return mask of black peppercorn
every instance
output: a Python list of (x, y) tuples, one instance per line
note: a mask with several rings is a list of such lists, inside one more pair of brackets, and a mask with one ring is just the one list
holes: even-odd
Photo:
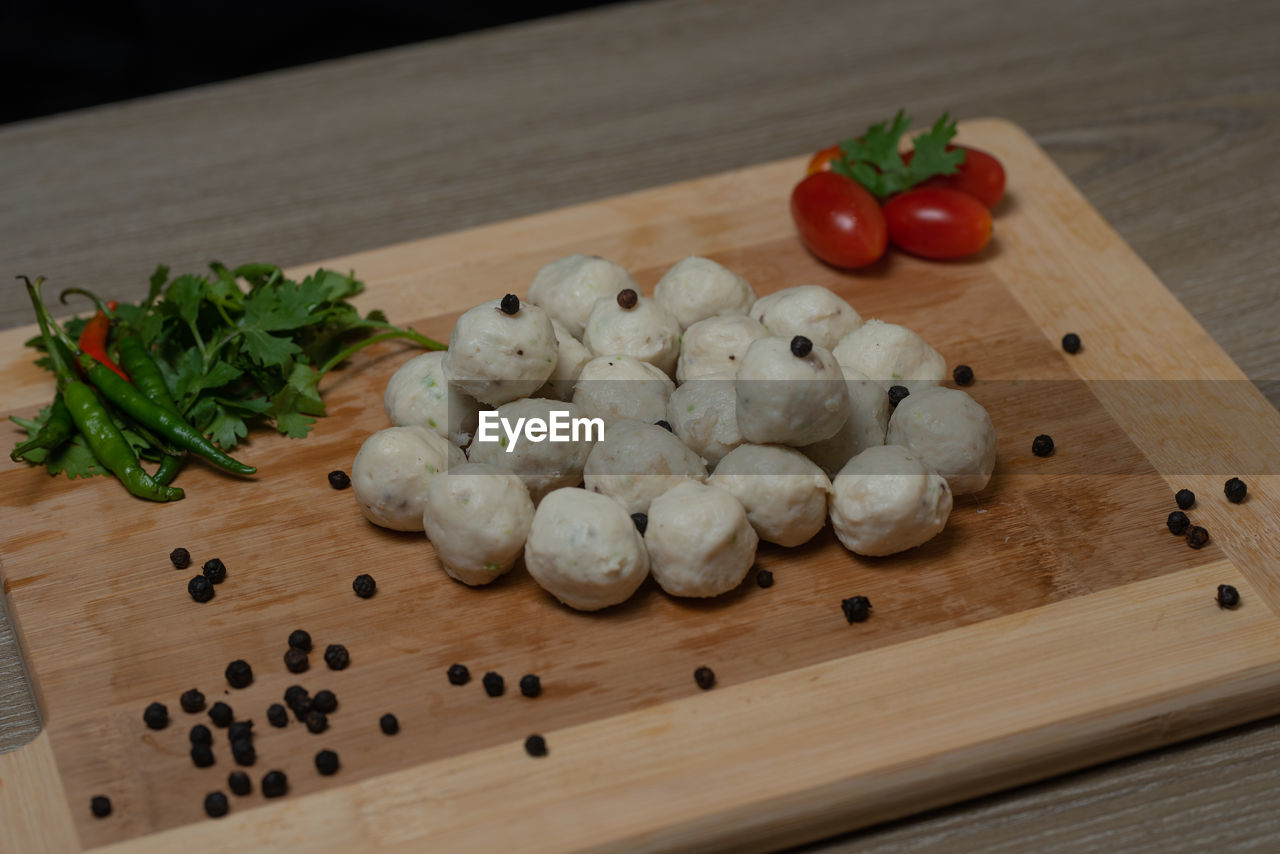
[(303, 696), (295, 700), (294, 704), (290, 707), (298, 720), (304, 722), (312, 710), (312, 699), (308, 696)]
[(888, 398), (891, 407), (895, 407), (900, 404), (902, 400), (909, 396), (910, 393), (907, 387), (900, 385), (892, 385), (888, 391)]
[(189, 739), (192, 744), (211, 744), (212, 740), (212, 734), (208, 727), (202, 724), (196, 724), (191, 729), (189, 733)]
[(220, 584), (226, 579), (226, 568), (222, 560), (218, 558), (212, 558), (203, 565), (202, 570), (203, 575), (209, 580), (211, 584)]
[(147, 727), (154, 730), (164, 729), (169, 724), (169, 716), (167, 708), (164, 704), (157, 702), (153, 702), (147, 706), (144, 712), (143, 719)]
[(648, 518), (647, 514), (642, 512), (639, 512), (631, 514), (631, 518), (638, 532), (643, 536), (647, 530)]
[(305, 652), (310, 652), (312, 648), (312, 639), (307, 631), (299, 629), (290, 633), (287, 644), (289, 648), (299, 649)]
[(256, 760), (256, 751), (251, 740), (245, 739), (231, 742), (232, 753), (236, 764), (243, 766), (252, 766)]
[(1035, 437), (1032, 444), (1032, 452), (1035, 456), (1042, 457), (1048, 457), (1053, 453), (1055, 448), (1053, 439), (1046, 434), (1042, 434)]
[(353, 580), (352, 587), (356, 595), (361, 598), (367, 599), (373, 596), (376, 590), (376, 583), (372, 576), (368, 574), (360, 574)]
[(204, 808), (208, 816), (212, 818), (219, 818), (225, 816), (229, 810), (229, 804), (226, 795), (220, 791), (216, 791), (207, 794), (204, 800)]
[(1065, 352), (1072, 354), (1078, 353), (1081, 348), (1081, 339), (1076, 333), (1069, 333), (1064, 335), (1061, 342), (1062, 348)]
[(190, 756), (195, 766), (203, 768), (213, 765), (215, 760), (210, 744), (198, 743), (191, 746), (190, 751)]
[(709, 690), (714, 686), (716, 679), (714, 672), (709, 667), (701, 666), (695, 670), (694, 675), (695, 682), (700, 689), (705, 690)]
[(209, 710), (209, 716), (211, 720), (216, 726), (224, 728), (230, 726), (234, 719), (234, 713), (230, 706), (223, 702), (219, 701), (213, 704)]
[(193, 577), (188, 584), (188, 592), (192, 599), (200, 603), (205, 603), (211, 600), (214, 596), (213, 584), (203, 575), (199, 575)]
[(230, 773), (228, 777), (228, 786), (231, 791), (238, 796), (245, 796), (251, 793), (252, 787), (251, 779), (245, 772), (237, 770)]
[(399, 733), (399, 725), (397, 717), (393, 714), (387, 713), (382, 715), (379, 721), (379, 725), (382, 732), (387, 735), (393, 735)]
[(315, 735), (323, 732), (328, 728), (328, 723), (326, 714), (320, 711), (312, 709), (306, 716), (305, 722), (308, 730)]
[(91, 799), (91, 811), (94, 816), (98, 818), (104, 818), (110, 815), (112, 811), (112, 806), (109, 798), (99, 794)]
[(339, 765), (339, 760), (338, 756), (334, 751), (325, 749), (318, 752), (315, 756), (314, 760), (317, 771), (323, 776), (330, 776), (337, 772)]
[(798, 358), (805, 358), (811, 353), (813, 346), (812, 341), (806, 337), (801, 335), (796, 335), (791, 339), (790, 346), (791, 353)]
[(1200, 549), (1209, 542), (1209, 532), (1204, 527), (1198, 526), (1193, 526), (1186, 532), (1186, 539), (1188, 546), (1194, 549)]
[(1179, 536), (1185, 534), (1190, 525), (1190, 521), (1187, 515), (1181, 511), (1172, 511), (1167, 518), (1167, 526), (1170, 532)]
[(453, 664), (448, 669), (447, 674), (448, 680), (452, 685), (459, 686), (467, 684), (470, 679), (469, 669), (465, 665), (459, 664)]
[(251, 720), (234, 722), (228, 729), (228, 739), (233, 742), (241, 740), (248, 740), (253, 738), (253, 723)]
[(1240, 597), (1238, 590), (1233, 585), (1218, 585), (1216, 600), (1220, 608), (1233, 609), (1239, 605)]
[(540, 678), (534, 674), (526, 674), (521, 679), (519, 684), (520, 690), (522, 695), (529, 698), (535, 698), (541, 695), (542, 690)]
[(283, 698), (286, 704), (291, 708), (297, 705), (300, 700), (309, 697), (309, 693), (305, 688), (300, 685), (293, 685), (286, 689)]
[(323, 713), (328, 714), (336, 710), (338, 703), (336, 696), (331, 690), (321, 690), (316, 693), (312, 699), (312, 708)]
[(774, 580), (774, 576), (772, 572), (768, 570), (762, 570), (757, 573), (756, 580), (757, 585), (761, 588), (769, 588), (773, 586)]
[(277, 770), (268, 771), (264, 776), (261, 783), (261, 790), (264, 797), (271, 798), (283, 796), (287, 792), (288, 786), (288, 782), (287, 777), (284, 772)]
[(1175, 495), (1175, 501), (1178, 507), (1183, 510), (1191, 508), (1195, 502), (1195, 493), (1188, 489), (1179, 489)]
[(871, 603), (867, 597), (859, 595), (842, 600), (841, 607), (847, 622), (851, 624), (865, 622), (870, 616)]
[(349, 488), (351, 484), (350, 478), (348, 474), (341, 470), (333, 470), (328, 475), (328, 481), (331, 487), (336, 490), (343, 490)]
[(527, 737), (524, 744), (526, 752), (529, 756), (538, 758), (547, 756), (548, 750), (544, 737), (540, 735), (535, 734)]
[(288, 719), (286, 710), (284, 706), (278, 703), (272, 703), (267, 710), (267, 718), (269, 723), (274, 727), (281, 728), (287, 726)]
[(964, 364), (956, 366), (953, 370), (953, 378), (957, 385), (966, 386), (971, 385), (974, 380), (974, 373), (970, 366)]
[(497, 697), (502, 696), (505, 690), (505, 685), (503, 677), (500, 674), (490, 671), (485, 673), (482, 679), (482, 683), (485, 691), (490, 697)]
[(254, 678), (251, 666), (244, 660), (237, 659), (228, 664), (225, 670), (225, 676), (227, 681), (233, 688), (242, 689), (252, 684)]
[(1228, 500), (1234, 503), (1240, 503), (1245, 500), (1247, 493), (1247, 484), (1236, 476), (1226, 481), (1224, 488), (1224, 493)]
[(500, 300), (500, 308), (502, 312), (508, 315), (514, 315), (518, 313), (520, 309), (520, 299), (514, 294), (507, 294)]
[(309, 658), (306, 652), (297, 648), (291, 648), (286, 651), (283, 658), (286, 669), (291, 673), (303, 673), (309, 669)]
[(180, 705), (185, 713), (197, 713), (203, 711), (206, 705), (206, 699), (202, 692), (194, 688), (186, 691), (180, 696)]
[(617, 303), (623, 310), (631, 310), (638, 304), (638, 295), (634, 289), (627, 288), (619, 292), (616, 297)]
[(333, 670), (343, 670), (350, 665), (350, 656), (348, 650), (342, 644), (331, 644), (326, 647), (324, 655), (324, 659), (329, 668)]
[(672, 426), (668, 421), (664, 419), (665, 420), (659, 420), (655, 422), (655, 426), (658, 426), (669, 432), (674, 432)]
[(169, 557), (173, 566), (177, 569), (186, 569), (190, 564), (190, 555), (189, 550), (179, 547), (172, 550)]

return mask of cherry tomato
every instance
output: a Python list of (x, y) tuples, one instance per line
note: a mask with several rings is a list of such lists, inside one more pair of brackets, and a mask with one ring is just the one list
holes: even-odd
[[(967, 155), (955, 174), (947, 176), (935, 176), (921, 183), (918, 187), (937, 187), (960, 191), (977, 199), (988, 209), (994, 208), (1004, 194), (1006, 179), (1005, 172), (999, 160), (984, 151), (960, 145), (949, 145), (946, 150), (964, 150)], [(903, 155), (904, 162), (909, 164), (914, 152), (908, 152)]]
[(933, 187), (919, 187), (900, 194), (885, 202), (883, 213), (889, 236), (895, 245), (912, 254), (935, 260), (960, 258), (978, 252), (989, 242), (992, 232), (992, 219), (989, 211), (974, 197), (952, 189)]
[(818, 151), (811, 159), (807, 168), (806, 175), (811, 175), (817, 172), (830, 171), (832, 161), (840, 158), (843, 154), (840, 144), (836, 144)]
[(884, 252), (888, 241), (885, 217), (875, 197), (858, 183), (847, 177), (831, 172), (820, 171), (805, 178), (794, 188), (791, 199), (791, 212), (802, 241), (821, 260), (836, 267), (847, 268), (861, 267), (876, 261)]

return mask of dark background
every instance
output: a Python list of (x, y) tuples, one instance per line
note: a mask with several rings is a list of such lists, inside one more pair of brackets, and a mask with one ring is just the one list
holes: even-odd
[(4, 0), (0, 4), (0, 124), (110, 102), (530, 19), (606, 4), (612, 0), (527, 0), (523, 2), (409, 2), (405, 0), (235, 0), (184, 2), (180, 0), (126, 0), (122, 2)]

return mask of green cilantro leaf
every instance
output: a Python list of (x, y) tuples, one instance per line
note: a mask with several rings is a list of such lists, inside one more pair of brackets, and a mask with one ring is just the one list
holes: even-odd
[(259, 328), (254, 327), (243, 329), (242, 342), (245, 350), (252, 359), (260, 365), (266, 367), (284, 366), (291, 358), (301, 352), (301, 347), (288, 338), (274, 336)]
[(913, 142), (913, 152), (909, 163), (899, 153), (901, 139), (913, 121), (900, 110), (891, 121), (872, 125), (861, 137), (840, 141), (842, 156), (832, 162), (832, 171), (855, 180), (873, 194), (882, 199), (911, 188), (933, 176), (953, 174), (966, 157), (962, 149), (947, 149), (956, 132), (956, 125), (945, 112), (928, 132), (918, 135)]

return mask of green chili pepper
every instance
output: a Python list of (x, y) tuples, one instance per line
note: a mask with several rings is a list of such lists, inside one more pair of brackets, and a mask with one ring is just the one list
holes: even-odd
[(182, 415), (172, 398), (167, 385), (159, 369), (151, 357), (136, 330), (129, 327), (122, 327), (117, 336), (118, 353), (122, 366), (136, 388), (152, 401), (177, 415)]
[(70, 439), (75, 434), (75, 425), (67, 408), (59, 393), (51, 405), (49, 416), (36, 435), (14, 447), (10, 455), (14, 462), (25, 460), (27, 454), (37, 449), (54, 450)]
[(179, 471), (185, 459), (185, 453), (172, 454), (166, 452), (162, 457), (158, 468), (152, 479), (157, 483), (163, 485), (169, 484)]

